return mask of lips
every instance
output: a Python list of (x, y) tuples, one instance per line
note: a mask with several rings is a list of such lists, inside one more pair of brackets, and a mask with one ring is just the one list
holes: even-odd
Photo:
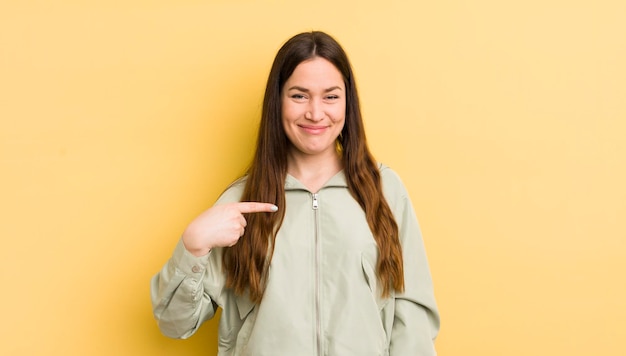
[(326, 126), (306, 125), (298, 125), (302, 130), (310, 134), (311, 134), (315, 135), (324, 133), (328, 128), (330, 126)]

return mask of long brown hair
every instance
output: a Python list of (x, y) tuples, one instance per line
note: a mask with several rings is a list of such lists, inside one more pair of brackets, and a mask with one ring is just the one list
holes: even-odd
[(345, 124), (338, 141), (343, 157), (344, 171), (351, 194), (364, 210), (368, 224), (378, 246), (379, 254), (376, 268), (378, 277), (383, 287), (382, 296), (388, 296), (392, 289), (403, 291), (404, 285), (403, 260), (396, 222), (383, 194), (379, 169), (367, 146), (355, 80), (347, 55), (337, 41), (323, 32), (314, 31), (296, 35), (287, 41), (277, 53), (270, 72), (265, 92), (256, 150), (248, 172), (242, 200), (272, 203), (279, 207), (279, 212), (246, 214), (247, 225), (244, 236), (233, 246), (224, 250), (223, 266), (227, 276), (226, 286), (233, 289), (238, 296), (248, 291), (251, 301), (258, 303), (262, 299), (268, 267), (271, 260), (277, 232), (283, 222), (285, 211), (285, 194), (284, 185), (287, 172), (287, 157), (289, 142), (282, 125), (281, 114), (281, 95), (284, 84), (301, 62), (318, 56), (331, 62), (343, 74), (346, 90), (346, 111)]

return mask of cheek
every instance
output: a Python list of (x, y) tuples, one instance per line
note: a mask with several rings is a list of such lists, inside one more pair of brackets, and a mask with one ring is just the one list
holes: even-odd
[(346, 113), (346, 109), (345, 105), (340, 105), (334, 109), (331, 116), (331, 120), (336, 123), (338, 123), (345, 120)]
[(281, 110), (281, 114), (283, 123), (287, 123), (294, 120), (298, 117), (297, 107), (287, 104), (283, 104)]

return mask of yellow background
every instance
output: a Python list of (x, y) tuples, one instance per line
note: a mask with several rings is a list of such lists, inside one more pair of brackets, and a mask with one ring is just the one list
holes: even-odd
[(626, 355), (626, 53), (626, 1), (564, 1), (336, 1), (125, 1), (3, 1), (0, 8), (0, 355), (215, 355), (217, 319), (207, 323), (191, 340), (179, 341), (162, 337), (151, 314), (148, 280), (166, 261), (186, 224), (214, 201), (225, 185), (244, 171), (252, 152), (265, 82), (273, 56), (285, 39), (300, 31), (322, 29), (338, 38), (352, 59), (362, 97), (369, 142), (377, 158), (398, 170), (410, 191), (423, 229), (443, 322), (437, 345), (440, 355)]

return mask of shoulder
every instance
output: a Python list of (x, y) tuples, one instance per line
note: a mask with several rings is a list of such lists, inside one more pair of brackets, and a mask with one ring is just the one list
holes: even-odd
[(395, 217), (396, 221), (404, 232), (412, 231), (411, 229), (407, 230), (407, 227), (415, 226), (419, 234), (419, 225), (417, 222), (415, 213), (410, 196), (406, 188), (399, 175), (390, 168), (381, 164), (379, 166), (381, 177), (383, 192), (386, 200)]
[(233, 182), (225, 189), (217, 200), (216, 204), (222, 204), (236, 202), (240, 201), (247, 181), (247, 175), (238, 179)]
[(379, 163), (378, 165), (381, 178), (381, 182), (384, 194), (388, 200), (392, 200), (403, 199), (407, 197), (407, 191), (403, 182), (399, 175), (391, 168), (383, 163)]

